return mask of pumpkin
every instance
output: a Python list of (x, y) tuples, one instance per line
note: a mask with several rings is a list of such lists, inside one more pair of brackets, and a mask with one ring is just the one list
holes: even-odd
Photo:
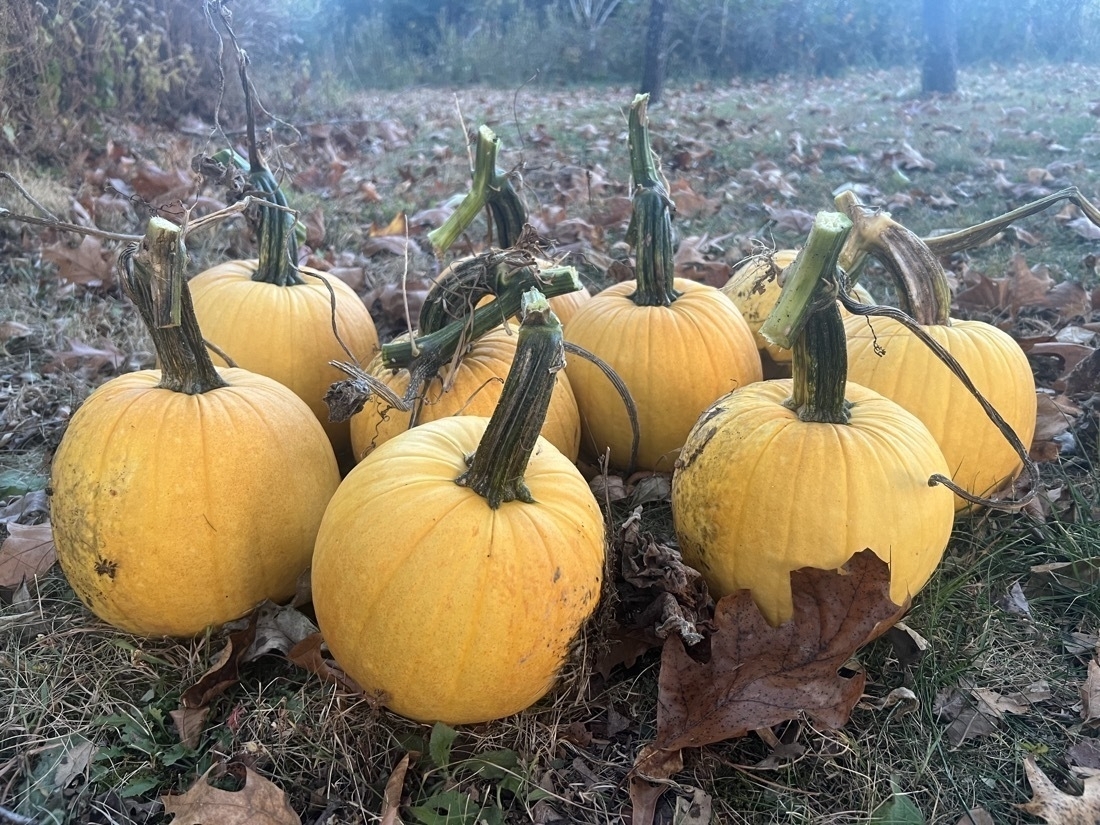
[[(794, 249), (782, 249), (763, 255), (755, 256), (739, 266), (721, 289), (737, 306), (753, 334), (758, 349), (775, 365), (777, 374), (788, 369), (792, 358), (791, 351), (766, 340), (758, 330), (777, 302), (781, 292), (780, 276), (783, 270), (793, 262), (799, 251)], [(864, 304), (874, 304), (874, 299), (862, 285), (856, 284), (851, 289), (852, 296)], [(765, 360), (765, 373), (770, 364)]]
[[(163, 370), (145, 370), (116, 377), (93, 392), (73, 416), (54, 458), (52, 469), (52, 529), (60, 565), (77, 596), (101, 619), (127, 632), (150, 636), (191, 636), (246, 614), (265, 599), (284, 600), (294, 593), (298, 577), (309, 565), (320, 519), (340, 480), (336, 461), (325, 433), (306, 405), (284, 386), (268, 378), (240, 369), (216, 370), (206, 354), (185, 287), (181, 299), (181, 327), (160, 329), (153, 325), (150, 257), (130, 251), (123, 255), (123, 281), (151, 331)], [(179, 228), (154, 217), (148, 238), (176, 238)], [(146, 245), (154, 251), (162, 247), (152, 239)]]
[(519, 350), (493, 417), (465, 416), (442, 418), (406, 431), (377, 448), (350, 472), (327, 508), (317, 540), (312, 573), (314, 606), (321, 631), (337, 662), (367, 691), (398, 713), (415, 720), (470, 724), (506, 716), (529, 706), (549, 691), (578, 631), (598, 602), (604, 562), (603, 516), (587, 484), (572, 462), (538, 434), (561, 358), (561, 330), (545, 302), (532, 300), (519, 334)]
[[(637, 406), (640, 437), (635, 468), (671, 472), (679, 449), (699, 414), (714, 400), (737, 387), (762, 379), (761, 364), (751, 333), (739, 311), (727, 297), (713, 287), (673, 276), (672, 244), (669, 200), (654, 163), (645, 111), (647, 95), (639, 95), (631, 108), (629, 133), (635, 185), (634, 210), (628, 237), (635, 241), (638, 279), (613, 285), (586, 301), (566, 327), (566, 340), (603, 360), (618, 374)], [(581, 416), (583, 449), (590, 457), (599, 458), (609, 449), (611, 467), (629, 469), (633, 434), (621, 397), (600, 369), (581, 357), (572, 357), (567, 370)]]
[[(498, 326), (473, 341), (457, 360), (442, 367), (424, 389), (418, 406), (417, 423), (421, 424), (456, 415), (490, 416), (500, 397), (504, 381), (516, 353), (517, 338), (514, 332)], [(356, 461), (361, 461), (367, 454), (400, 433), (409, 429), (413, 419), (413, 411), (405, 412), (391, 405), (386, 399), (375, 394), (367, 400), (362, 411), (352, 417), (350, 427), (352, 451)], [(580, 441), (580, 422), (575, 398), (568, 378), (563, 372), (554, 388), (542, 434), (561, 452), (575, 462), (578, 454)], [(399, 397), (405, 394), (410, 381), (410, 372), (406, 369), (389, 369), (380, 354), (369, 363), (367, 372), (382, 381)]]
[(819, 214), (803, 254), (825, 250), (824, 266), (796, 265), (772, 318), (780, 317), (808, 287), (819, 306), (795, 335), (793, 377), (751, 384), (717, 400), (699, 419), (685, 443), (672, 478), (672, 516), (685, 562), (702, 572), (715, 599), (746, 588), (768, 621), (777, 627), (793, 616), (790, 572), (804, 567), (839, 569), (855, 554), (869, 547), (890, 566), (890, 598), (901, 607), (926, 584), (942, 556), (952, 528), (952, 492), (941, 486), (928, 486), (932, 475), (947, 473), (947, 464), (934, 439), (921, 422), (892, 401), (846, 380), (843, 329), (837, 303), (823, 296), (817, 280), (834, 269), (839, 246), (851, 224), (838, 213)]
[[(866, 318), (852, 315), (845, 320), (850, 378), (892, 399), (920, 419), (934, 435), (952, 469), (952, 480), (971, 495), (984, 497), (1006, 487), (1023, 469), (1023, 460), (964, 385), (934, 353), (899, 321), (881, 317)], [(936, 257), (919, 237), (882, 213), (870, 211), (852, 201), (847, 211), (857, 230), (867, 234), (865, 244), (893, 276), (901, 308), (954, 357), (983, 396), (997, 410), (1025, 446), (1030, 444), (1036, 427), (1037, 407), (1033, 374), (1024, 352), (1008, 334), (984, 322), (950, 319), (950, 293), (945, 272)], [(956, 511), (970, 508), (968, 500), (955, 496)]]
[[(285, 385), (307, 403), (328, 434), (338, 456), (351, 449), (348, 423), (330, 422), (323, 398), (330, 385), (344, 376), (328, 362), (348, 359), (348, 354), (361, 363), (367, 363), (378, 350), (379, 342), (374, 322), (359, 296), (338, 278), (298, 264), (293, 215), (274, 206), (262, 206), (259, 230), (260, 255), (258, 259), (231, 261), (213, 267), (192, 278), (191, 287), (196, 314), (217, 365), (227, 365), (219, 353), (227, 355), (236, 366), (271, 377)], [(255, 186), (278, 203), (286, 203), (266, 168), (261, 167), (250, 174)]]

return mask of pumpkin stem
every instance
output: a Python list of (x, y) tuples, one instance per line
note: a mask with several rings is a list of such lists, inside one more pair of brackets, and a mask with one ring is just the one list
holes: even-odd
[(531, 503), (533, 499), (523, 477), (545, 419), (558, 372), (565, 365), (561, 324), (552, 311), (546, 298), (535, 288), (522, 296), (523, 320), (520, 327), (517, 351), (497, 405), (477, 449), (469, 461), (469, 469), (456, 479), (456, 483), (470, 488), (486, 499), (490, 507), (497, 509), (502, 503), (518, 500)]
[(120, 254), (118, 268), (123, 289), (136, 307), (153, 341), (157, 356), (162, 366), (162, 378), (157, 387), (192, 395), (199, 394), (228, 385), (216, 370), (209, 356), (196, 319), (190, 293), (184, 278), (187, 257), (179, 227), (160, 217), (153, 217), (149, 222), (144, 240), (129, 246)]
[[(507, 285), (494, 301), (432, 333), (414, 339), (389, 342), (382, 347), (382, 364), (389, 369), (410, 368), (414, 361), (432, 360), (442, 364), (450, 360), (459, 348), (475, 340), (513, 316), (520, 310), (524, 291), (536, 287), (548, 298), (578, 290), (581, 286), (575, 268), (566, 266), (540, 270), (533, 264), (518, 266), (504, 276)], [(510, 253), (482, 253), (490, 256)]]
[(428, 238), (432, 245), (437, 257), (447, 250), (470, 224), (486, 205), (495, 190), (501, 188), (501, 182), (507, 178), (496, 170), (496, 160), (501, 141), (488, 126), (482, 125), (479, 129), (471, 189), (467, 193), (461, 203), (442, 225), (428, 233)]
[(803, 421), (837, 423), (845, 423), (849, 420), (848, 403), (844, 397), (847, 374), (846, 342), (843, 323), (837, 303), (836, 265), (839, 255), (853, 224), (843, 213), (823, 212), (817, 215), (805, 246), (787, 270), (780, 300), (761, 327), (761, 333), (775, 344), (793, 348), (792, 372), (793, 382), (792, 398), (786, 403)]
[(894, 282), (900, 309), (924, 326), (949, 324), (951, 294), (946, 274), (937, 256), (920, 237), (894, 220), (888, 213), (862, 205), (851, 191), (844, 191), (835, 198), (836, 206), (852, 220), (853, 228), (842, 266), (849, 272), (861, 265), (864, 258), (868, 253), (884, 266)]
[(635, 248), (637, 289), (629, 298), (638, 306), (668, 306), (680, 296), (674, 288), (674, 259), (671, 214), (674, 206), (658, 167), (657, 158), (651, 147), (647, 113), (648, 93), (635, 96), (629, 113), (628, 136), (634, 189), (631, 220), (627, 230), (626, 241)]
[[(418, 332), (422, 336), (436, 332), (455, 320), (468, 318), (482, 299), (489, 295), (501, 295), (518, 277), (530, 279), (532, 267), (537, 270), (536, 256), (528, 249), (491, 249), (483, 253), (458, 261), (430, 288), (422, 306), (418, 321)], [(526, 289), (536, 285), (528, 282)]]

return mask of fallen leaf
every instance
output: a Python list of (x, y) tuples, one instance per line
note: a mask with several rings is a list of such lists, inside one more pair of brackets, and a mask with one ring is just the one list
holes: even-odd
[(712, 819), (713, 801), (710, 795), (700, 788), (690, 788), (692, 794), (690, 799), (684, 796), (677, 796), (675, 808), (672, 821), (678, 825), (709, 825)]
[[(368, 233), (370, 238), (391, 237), (399, 237), (403, 238), (409, 234), (409, 228), (410, 222), (405, 213), (400, 212), (392, 219), (389, 224), (384, 227), (372, 224)], [(423, 222), (422, 216), (418, 222)]]
[(1093, 738), (1086, 738), (1069, 747), (1067, 755), (1072, 764), (1076, 766), (1095, 770), (1100, 768), (1100, 740)]
[(1068, 795), (1057, 787), (1036, 764), (1034, 757), (1028, 756), (1024, 763), (1025, 772), (1032, 789), (1032, 800), (1018, 805), (1021, 810), (1044, 820), (1050, 825), (1096, 825), (1100, 820), (1100, 776), (1089, 776), (1084, 779), (1084, 793), (1079, 796)]
[(995, 825), (991, 815), (983, 808), (980, 807), (971, 809), (961, 817), (956, 825)]
[(130, 181), (134, 191), (145, 201), (156, 204), (161, 204), (169, 200), (183, 199), (195, 189), (195, 181), (191, 175), (179, 169), (168, 171), (162, 169), (152, 162), (140, 161), (136, 167)]
[(384, 790), (380, 825), (398, 825), (398, 816), (404, 782), (410, 760), (411, 753), (406, 753), (391, 773)]
[(225, 646), (215, 659), (213, 663), (198, 681), (184, 691), (181, 697), (181, 708), (194, 709), (208, 706), (211, 701), (237, 682), (239, 677), (239, 669), (243, 657), (255, 638), (256, 633), (255, 614), (253, 614), (246, 627), (230, 634)]
[(313, 249), (317, 249), (324, 241), (326, 230), (325, 223), (324, 210), (322, 206), (318, 206), (301, 217), (301, 223), (306, 227), (306, 234), (305, 243)]
[(937, 695), (933, 708), (933, 713), (938, 720), (949, 722), (944, 735), (953, 749), (968, 740), (985, 736), (995, 731), (997, 726), (998, 713), (983, 703), (976, 701), (968, 689), (952, 688)]
[(867, 825), (925, 825), (926, 820), (921, 811), (906, 794), (902, 793), (895, 779), (891, 779), (891, 795), (873, 811)]
[(324, 681), (335, 685), (340, 689), (350, 694), (363, 694), (363, 689), (332, 660), (325, 658), (320, 651), (324, 641), (319, 631), (303, 640), (287, 653), (288, 660), (320, 677)]
[(183, 794), (160, 797), (166, 814), (174, 815), (170, 825), (274, 825), (301, 825), (301, 820), (291, 808), (286, 793), (277, 786), (248, 767), (244, 766), (244, 785), (239, 791), (226, 791), (210, 785), (206, 778), (219, 766), (215, 763)]
[(678, 749), (670, 751), (647, 744), (638, 755), (629, 775), (629, 795), (631, 802), (631, 825), (652, 825), (656, 812), (657, 803), (669, 786), (669, 779), (683, 769), (682, 752)]
[(843, 726), (862, 694), (865, 678), (861, 672), (844, 675), (840, 672), (856, 650), (899, 618), (903, 610), (889, 601), (889, 567), (867, 549), (853, 556), (843, 571), (799, 570), (791, 575), (794, 604), (794, 618), (776, 629), (768, 624), (746, 590), (724, 597), (716, 607), (708, 661), (697, 662), (677, 637), (665, 643), (659, 680), (657, 747), (667, 751), (700, 746), (746, 735), (751, 730), (767, 728), (806, 714), (826, 728)]
[(181, 743), (187, 747), (197, 749), (210, 710), (208, 706), (194, 708), (180, 708), (170, 711), (169, 714), (176, 728)]
[[(39, 516), (45, 516), (49, 511), (49, 499), (44, 489), (34, 489), (19, 495), (0, 508), (0, 524), (6, 524), (14, 522), (22, 524), (28, 524), (40, 521)], [(0, 497), (9, 494), (2, 492), (4, 483), (0, 480)]]
[(102, 243), (93, 236), (85, 235), (78, 246), (72, 247), (63, 241), (43, 248), (41, 257), (57, 266), (59, 277), (64, 281), (89, 287), (100, 287), (109, 288), (115, 284), (115, 254), (104, 249)]
[(1006, 612), (1012, 615), (1027, 617), (1031, 615), (1030, 605), (1019, 582), (1014, 582), (1006, 594), (997, 600), (998, 606)]
[(90, 345), (78, 340), (68, 339), (68, 349), (64, 351), (51, 351), (52, 360), (43, 367), (44, 372), (66, 371), (70, 372), (80, 369), (91, 376), (103, 371), (116, 371), (126, 362), (126, 357), (112, 342), (105, 342), (99, 347)]
[(33, 333), (33, 328), (25, 324), (14, 321), (4, 321), (0, 323), (0, 344), (13, 339), (29, 336)]
[(56, 562), (56, 554), (50, 524), (26, 525), (9, 522), (6, 526), (9, 534), (0, 545), (0, 587), (13, 588), (19, 586), (21, 582), (46, 572)]
[(1100, 726), (1100, 664), (1094, 659), (1088, 663), (1088, 671), (1086, 679), (1080, 690), (1082, 705), (1081, 715), (1083, 723), (1086, 727), (1096, 728)]

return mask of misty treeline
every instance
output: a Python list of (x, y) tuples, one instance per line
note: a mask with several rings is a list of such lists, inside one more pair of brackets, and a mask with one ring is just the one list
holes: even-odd
[[(334, 90), (431, 84), (496, 84), (599, 82), (636, 86), (641, 79), (649, 0), (226, 0), (236, 32), (252, 57), (256, 78), (264, 78), (266, 98), (288, 113), (301, 104), (323, 109)], [(218, 35), (204, 14), (204, 0), (2, 0), (0, 16), (0, 147), (28, 124), (110, 109), (162, 120), (187, 113), (209, 116), (219, 102)], [(837, 74), (857, 68), (911, 65), (919, 78), (922, 0), (665, 0), (662, 46), (665, 76), (670, 82), (793, 74)], [(1094, 62), (1100, 31), (1100, 0), (955, 0), (959, 66), (1031, 60)], [(232, 108), (235, 83), (229, 83), (223, 104)]]

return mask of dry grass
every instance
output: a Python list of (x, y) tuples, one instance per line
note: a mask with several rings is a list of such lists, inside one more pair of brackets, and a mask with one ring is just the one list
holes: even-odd
[[(224, 643), (220, 635), (184, 642), (136, 639), (100, 624), (82, 607), (56, 569), (24, 593), (5, 594), (0, 621), (0, 807), (29, 813), (52, 792), (53, 814), (38, 813), (36, 822), (163, 823), (156, 798), (185, 789), (216, 760), (241, 759), (284, 789), (305, 824), (379, 823), (386, 779), (405, 753), (417, 752), (405, 781), (404, 821), (441, 821), (410, 812), (449, 789), (464, 794), (472, 808), (446, 821), (617, 823), (628, 805), (625, 777), (638, 751), (655, 733), (657, 663), (653, 653), (605, 682), (590, 666), (602, 643), (597, 631), (586, 636), (556, 693), (533, 709), (497, 723), (460, 729), (444, 764), (433, 758), (433, 732), (337, 690), (275, 655), (245, 665), (239, 683), (215, 701), (197, 749), (183, 747), (169, 718), (183, 691), (207, 669)], [(758, 765), (772, 750), (755, 736), (693, 752), (664, 799), (659, 822), (693, 822), (673, 814), (699, 788), (712, 799), (714, 823), (861, 823), (890, 793), (891, 779), (919, 805), (929, 822), (954, 825), (969, 808), (984, 806), (999, 824), (1030, 821), (1013, 805), (1029, 797), (1020, 764), (1028, 753), (1065, 788), (1073, 786), (1064, 761), (1068, 747), (1094, 735), (1080, 724), (1077, 693), (1089, 655), (1069, 646), (1073, 632), (1094, 639), (1100, 626), (1100, 601), (1094, 589), (1032, 595), (1030, 619), (1007, 613), (1000, 605), (1014, 583), (1028, 584), (1032, 564), (1093, 558), (1100, 534), (1089, 513), (1096, 500), (1096, 468), (1079, 459), (1045, 467), (1050, 485), (1065, 484), (1082, 499), (1076, 512), (1041, 524), (1019, 515), (961, 520), (944, 565), (905, 621), (931, 644), (919, 663), (905, 666), (888, 640), (879, 640), (860, 656), (868, 675), (867, 700), (840, 732), (804, 725), (778, 733), (802, 748), (772, 768)], [(1006, 199), (981, 171), (986, 158), (1004, 157), (1015, 178), (1056, 158), (1029, 133), (1040, 132), (1071, 148), (1075, 182), (1098, 201), (1091, 144), (1078, 141), (1093, 128), (1088, 102), (1099, 95), (1096, 81), (1062, 66), (994, 75), (963, 76), (963, 95), (922, 110), (907, 92), (914, 80), (905, 74), (670, 91), (666, 104), (651, 113), (666, 158), (681, 140), (695, 136), (714, 152), (703, 167), (682, 173), (698, 192), (718, 199), (715, 211), (677, 220), (682, 234), (721, 238), (711, 255), (733, 262), (758, 238), (783, 246), (799, 239), (770, 225), (760, 204), (826, 209), (832, 189), (849, 178), (834, 156), (826, 154), (816, 168), (787, 167), (790, 132), (797, 129), (809, 140), (842, 123), (849, 151), (867, 156), (904, 139), (940, 165), (936, 173), (910, 173), (918, 183), (908, 187), (874, 163), (865, 180), (886, 193), (920, 186), (956, 195), (958, 209), (941, 213), (917, 204), (898, 216), (922, 232), (970, 223), (1003, 211)], [(50, 370), (49, 362), (73, 340), (114, 345), (130, 370), (151, 362), (148, 343), (122, 297), (61, 286), (40, 260), (36, 237), (1, 229), (0, 316), (33, 329), (0, 350), (0, 433), (14, 433), (3, 446), (3, 468), (43, 480), (70, 411), (114, 370)], [(506, 142), (502, 165), (522, 165), (529, 202), (548, 205), (564, 199), (555, 182), (569, 162), (609, 180), (607, 192), (625, 192), (627, 173), (623, 109), (633, 93), (620, 89), (528, 94), (482, 90), (459, 95), (467, 125), (489, 121)], [(358, 249), (370, 225), (438, 204), (466, 185), (454, 95), (421, 89), (402, 96), (365, 96), (347, 105), (369, 120), (393, 120), (409, 129), (409, 144), (357, 159), (357, 175), (376, 182), (382, 203), (307, 193), (302, 206), (323, 204), (334, 251)], [(1040, 681), (1050, 684), (1051, 697), (1000, 720), (995, 730), (955, 747), (946, 739), (947, 720), (934, 714), (937, 695), (966, 683), (1007, 695)], [(1094, 248), (1044, 218), (1027, 222), (1044, 243), (1028, 257), (1047, 260), (1059, 277), (1081, 276), (1080, 260)], [(752, 188), (741, 170), (762, 159), (789, 168), (794, 197)], [(59, 796), (51, 764), (93, 742), (95, 752)], [(197, 270), (238, 245), (239, 237), (228, 233), (192, 247)], [(80, 178), (69, 174), (35, 189), (61, 212)], [(1004, 243), (974, 252), (970, 262), (994, 275), (1012, 247)], [(368, 262), (368, 285), (400, 277), (404, 261), (380, 258)], [(914, 691), (916, 706), (876, 710), (872, 704), (899, 686)], [(647, 526), (660, 536), (672, 536), (667, 503), (646, 508)], [(569, 203), (571, 215), (587, 219), (601, 207), (599, 197)], [(285, 150), (287, 165), (299, 170), (316, 157), (303, 147)], [(1016, 104), (1028, 109), (1021, 122), (1005, 123), (1003, 111)], [(745, 134), (725, 140), (719, 122), (736, 122)], [(532, 143), (534, 124), (542, 124), (552, 144)], [(981, 141), (990, 129), (1001, 137), (989, 148)], [(941, 123), (960, 124), (963, 132), (939, 132)], [(430, 265), (427, 255), (412, 261), (416, 272)], [(613, 508), (608, 517), (616, 525), (627, 513)], [(588, 123), (608, 140), (590, 141)], [(622, 239), (608, 231), (607, 251)]]

